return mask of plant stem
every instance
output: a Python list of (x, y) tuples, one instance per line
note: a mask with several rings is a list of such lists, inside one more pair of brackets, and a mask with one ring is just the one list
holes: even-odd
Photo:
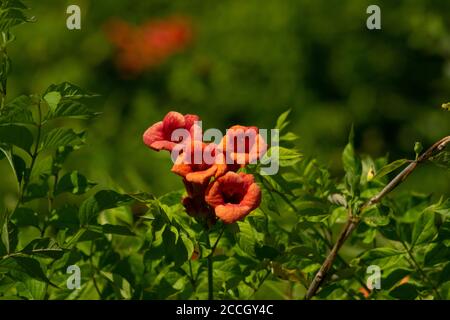
[(213, 259), (212, 255), (209, 255), (207, 258), (208, 270), (208, 300), (212, 300), (214, 299), (213, 290)]
[(27, 175), (25, 175), (25, 180), (23, 186), (21, 198), (21, 200), (19, 201), (23, 202), (23, 198), (29, 183), (32, 172), (37, 158), (39, 153), (39, 146), (41, 137), (42, 125), (42, 117), (41, 104), (39, 100), (38, 107), (38, 116), (37, 135), (34, 149), (31, 155), (31, 163), (29, 169), (29, 171)]
[(404, 241), (400, 241), (402, 245), (406, 251), (412, 262), (410, 262), (411, 266), (417, 270), (421, 276), (425, 283), (426, 281), (435, 294), (437, 298), (441, 300), (442, 298), (439, 292), (431, 280), (426, 274), (415, 258), (411, 251), (411, 250)]
[[(409, 176), (419, 164), (424, 162), (434, 155), (442, 151), (450, 142), (450, 136), (446, 136), (435, 143), (421, 155), (417, 159), (413, 161), (385, 186), (378, 194), (371, 198), (359, 208), (358, 213), (362, 212), (367, 208), (381, 201), (381, 199), (393, 190)], [(334, 262), (341, 247), (356, 228), (359, 222), (359, 218), (350, 212), (349, 213), (349, 218), (345, 226), (332, 249), (314, 278), (306, 294), (305, 299), (311, 299), (315, 294), (326, 277)]]
[(210, 253), (207, 257), (208, 277), (208, 300), (214, 300), (213, 278), (213, 256), (216, 248), (224, 232), (225, 228), (223, 226), (213, 246), (211, 248), (209, 233), (207, 238), (208, 240), (208, 245), (211, 249)]
[[(294, 204), (290, 201), (286, 195), (273, 188), (265, 183), (264, 179), (260, 179), (260, 180), (268, 190), (275, 193), (279, 195), (286, 204), (295, 212), (297, 211), (297, 209)], [(331, 251), (332, 247), (331, 239), (329, 240), (316, 228), (315, 228), (312, 224), (311, 229), (326, 245)], [(337, 259), (348, 269), (349, 265), (338, 253), (337, 255)], [(357, 280), (362, 286), (364, 289), (369, 290), (363, 280), (359, 277), (355, 275), (356, 276)]]

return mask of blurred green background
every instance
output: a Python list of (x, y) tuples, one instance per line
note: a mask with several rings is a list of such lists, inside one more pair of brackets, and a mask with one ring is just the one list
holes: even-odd
[[(72, 155), (69, 164), (94, 181), (130, 192), (141, 190), (159, 195), (182, 187), (180, 178), (170, 173), (171, 162), (165, 153), (155, 153), (143, 145), (141, 136), (146, 128), (163, 117), (170, 110), (201, 115), (205, 128), (215, 127), (222, 130), (236, 123), (272, 129), (278, 115), (291, 107), (290, 129), (300, 136), (300, 148), (304, 153), (318, 158), (336, 174), (341, 172), (340, 153), (346, 142), (351, 124), (355, 125), (357, 150), (375, 157), (389, 154), (390, 158), (414, 157), (413, 144), (420, 140), (425, 146), (450, 133), (450, 115), (439, 108), (441, 104), (450, 100), (450, 1), (440, 0), (387, 1), (341, 0), (279, 0), (165, 1), (72, 0), (68, 1), (26, 1), (38, 22), (16, 28), (17, 40), (8, 51), (14, 64), (9, 83), (9, 99), (23, 93), (43, 92), (50, 83), (68, 81), (102, 95), (92, 102), (92, 107), (104, 114), (90, 123), (74, 122), (74, 126), (90, 126), (87, 147)], [(116, 50), (105, 35), (105, 24), (114, 17), (136, 25), (171, 16), (184, 16), (192, 21), (194, 36), (191, 44), (162, 63), (134, 76), (125, 77), (115, 66)], [(450, 190), (450, 173), (429, 165), (424, 170), (418, 170), (403, 188), (448, 195)], [(67, 30), (66, 25), (66, 7), (71, 4), (78, 4), (82, 11), (82, 30)], [(377, 3), (381, 8), (382, 29), (371, 31), (366, 28), (366, 7)], [(3, 177), (0, 193), (13, 196), (14, 183), (5, 163), (0, 163), (0, 173)]]

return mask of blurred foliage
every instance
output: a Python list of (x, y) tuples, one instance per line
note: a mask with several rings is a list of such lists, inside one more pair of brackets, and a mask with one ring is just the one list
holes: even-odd
[[(394, 158), (409, 155), (417, 138), (426, 146), (449, 131), (449, 119), (442, 116), (440, 106), (450, 94), (450, 44), (449, 21), (444, 14), (450, 10), (448, 1), (379, 1), (382, 13), (382, 31), (370, 31), (365, 28), (366, 10), (371, 1), (348, 0), (344, 1), (265, 1), (263, 6), (258, 0), (209, 2), (201, 1), (168, 1), (157, 0), (138, 2), (76, 0), (82, 11), (82, 30), (70, 31), (65, 26), (67, 5), (74, 1), (40, 1), (30, 12), (38, 18), (33, 27), (17, 30), (18, 41), (11, 48), (14, 72), (10, 82), (11, 93), (38, 92), (54, 82), (71, 81), (102, 95), (94, 107), (105, 114), (93, 126), (88, 148), (72, 161), (80, 164), (98, 181), (108, 184), (112, 175), (116, 182), (129, 190), (146, 190), (161, 194), (172, 189), (175, 178), (160, 175), (167, 168), (161, 158), (142, 147), (140, 136), (145, 129), (169, 110), (194, 113), (201, 111), (206, 122), (222, 130), (237, 122), (269, 128), (273, 117), (287, 108), (292, 108), (293, 131), (301, 137), (302, 149), (330, 166), (334, 172), (340, 170), (340, 147), (344, 145), (348, 128), (353, 122), (356, 133), (356, 149), (374, 156), (389, 154)], [(104, 25), (114, 17), (135, 25), (175, 15), (189, 17), (194, 27), (194, 42), (182, 52), (135, 78), (124, 78), (116, 68), (114, 47), (107, 40)], [(411, 183), (424, 192), (431, 186), (446, 193), (450, 190), (450, 179), (429, 179), (435, 171), (431, 169), (414, 177)]]

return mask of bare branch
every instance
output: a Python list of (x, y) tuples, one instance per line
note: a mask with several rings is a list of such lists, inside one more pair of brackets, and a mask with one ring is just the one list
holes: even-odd
[(406, 167), (381, 190), (378, 194), (371, 198), (361, 206), (357, 215), (349, 214), (349, 218), (344, 228), (338, 238), (335, 244), (312, 281), (305, 297), (305, 299), (311, 299), (315, 294), (326, 277), (334, 262), (340, 249), (351, 234), (355, 230), (359, 223), (359, 214), (367, 208), (381, 201), (381, 199), (393, 190), (407, 178), (415, 169), (419, 164), (424, 162), (434, 155), (442, 151), (450, 142), (450, 136), (446, 136), (435, 143)]

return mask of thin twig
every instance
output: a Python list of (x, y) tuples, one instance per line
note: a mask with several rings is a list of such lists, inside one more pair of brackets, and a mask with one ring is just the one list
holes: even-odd
[(432, 281), (426, 274), (415, 258), (411, 251), (411, 250), (404, 241), (401, 241), (402, 246), (403, 246), (407, 253), (411, 261), (410, 263), (413, 268), (417, 269), (423, 280), (429, 284), (435, 294), (437, 298), (441, 300), (442, 298), (439, 292), (436, 287)]
[[(273, 187), (267, 184), (266, 184), (265, 180), (261, 178), (260, 180), (266, 188), (270, 191), (275, 193), (280, 196), (285, 203), (295, 212), (299, 211), (298, 210), (294, 204), (290, 201), (286, 195), (273, 188)], [(310, 227), (313, 232), (324, 242), (327, 247), (331, 250), (333, 246), (330, 240), (328, 240), (325, 236), (321, 234), (319, 230), (312, 225)], [(337, 255), (337, 259), (343, 264), (345, 268), (349, 268), (350, 267), (348, 263), (338, 254)], [(369, 290), (364, 282), (359, 276), (355, 275), (355, 276), (364, 289)]]
[[(409, 176), (419, 164), (424, 162), (434, 155), (442, 151), (450, 142), (450, 136), (446, 136), (435, 143), (422, 154), (417, 159), (413, 161), (405, 168), (393, 179), (376, 195), (370, 199), (364, 204), (360, 208), (358, 213), (362, 212), (367, 208), (381, 201), (381, 199), (393, 190)], [(305, 299), (310, 299), (314, 296), (327, 275), (332, 266), (341, 247), (356, 228), (359, 222), (358, 215), (355, 216), (350, 212), (348, 221), (345, 226), (332, 249), (314, 278), (306, 294)]]

